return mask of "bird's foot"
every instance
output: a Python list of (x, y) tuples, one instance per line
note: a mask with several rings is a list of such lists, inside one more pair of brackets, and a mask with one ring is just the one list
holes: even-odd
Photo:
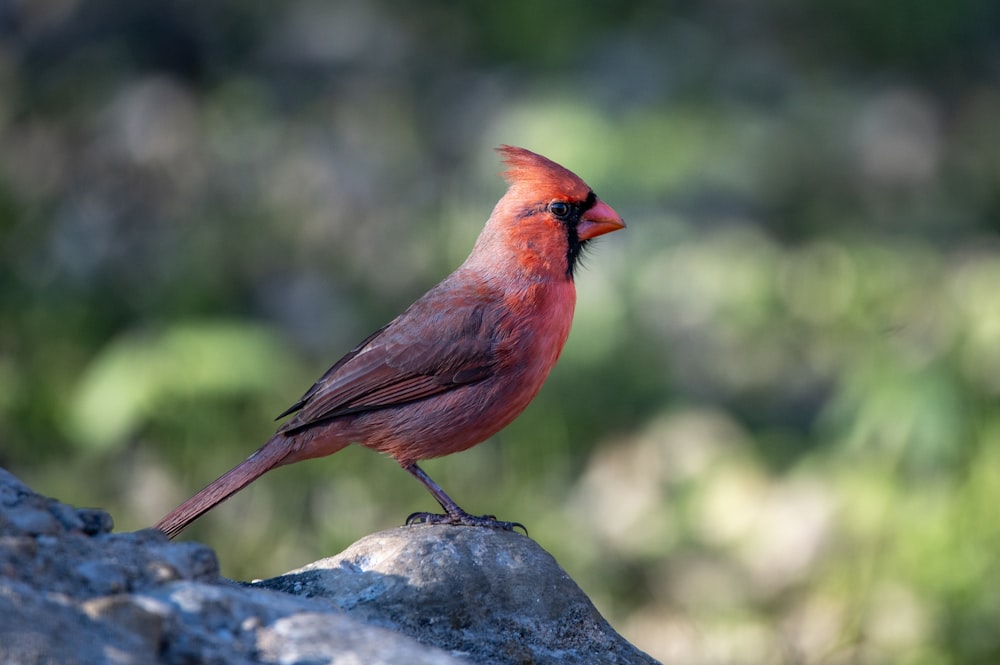
[(439, 514), (423, 512), (414, 512), (405, 519), (405, 525), (410, 526), (420, 524), (442, 524), (462, 526), (484, 527), (508, 531), (512, 531), (516, 528), (520, 528), (528, 536), (528, 531), (524, 525), (518, 522), (502, 521), (491, 515), (476, 516), (463, 512), (455, 514)]

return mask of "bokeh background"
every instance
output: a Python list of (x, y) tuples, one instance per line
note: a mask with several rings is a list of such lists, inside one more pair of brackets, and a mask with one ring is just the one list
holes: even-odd
[[(274, 430), (273, 420), (332, 362), (461, 262), (503, 187), (493, 146), (508, 142), (544, 153), (582, 175), (629, 223), (629, 229), (598, 240), (580, 276), (576, 325), (560, 364), (531, 409), (490, 443), (424, 466), (466, 509), (524, 521), (629, 640), (668, 663), (1000, 663), (1000, 5), (992, 0), (610, 2), (173, 2), (6, 0), (0, 11), (0, 462), (42, 493), (111, 510), (120, 530), (142, 528), (257, 447)], [(398, 525), (410, 511), (436, 508), (427, 492), (392, 462), (361, 448), (271, 473), (186, 533), (218, 548), (225, 575), (268, 577), (339, 550), (368, 532)]]

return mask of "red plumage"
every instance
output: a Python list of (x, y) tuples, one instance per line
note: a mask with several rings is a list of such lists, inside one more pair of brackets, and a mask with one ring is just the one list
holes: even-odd
[(504, 175), (510, 186), (486, 223), (469, 257), (462, 265), (383, 328), (379, 329), (332, 366), (284, 415), (294, 414), (259, 450), (166, 516), (156, 526), (172, 538), (192, 521), (272, 468), (334, 453), (355, 442), (388, 454), (424, 484), (446, 511), (444, 516), (418, 514), (419, 521), (509, 527), (513, 524), (466, 514), (415, 463), (419, 461), (464, 450), (492, 436), (516, 418), (536, 395), (561, 352), (570, 329), (576, 298), (572, 275), (581, 248), (593, 237), (625, 227), (623, 220), (576, 175), (548, 159), (519, 147), (503, 146), (498, 149), (507, 168)]

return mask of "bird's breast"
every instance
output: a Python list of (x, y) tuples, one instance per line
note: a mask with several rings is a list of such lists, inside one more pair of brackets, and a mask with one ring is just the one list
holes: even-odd
[(507, 385), (497, 386), (501, 390), (512, 393), (505, 396), (521, 411), (538, 392), (560, 355), (570, 331), (575, 304), (575, 291), (572, 282), (551, 284), (538, 284), (507, 296), (504, 308), (509, 313), (500, 324), (501, 330), (497, 331), (500, 362), (498, 378)]

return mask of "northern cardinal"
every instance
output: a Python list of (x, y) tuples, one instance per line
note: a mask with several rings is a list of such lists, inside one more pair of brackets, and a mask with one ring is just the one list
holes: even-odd
[(278, 417), (295, 414), (257, 451), (164, 517), (155, 527), (173, 537), (199, 516), (275, 467), (332, 454), (355, 442), (389, 455), (427, 487), (446, 514), (414, 513), (406, 521), (511, 528), (517, 524), (465, 513), (416, 463), (467, 449), (498, 432), (521, 413), (538, 392), (560, 354), (570, 330), (576, 297), (573, 276), (582, 249), (593, 238), (625, 227), (624, 221), (575, 174), (546, 158), (525, 149), (503, 145), (499, 148), (509, 188), (495, 207), (466, 262), (389, 323), (369, 336), (332, 366), (296, 403)]

